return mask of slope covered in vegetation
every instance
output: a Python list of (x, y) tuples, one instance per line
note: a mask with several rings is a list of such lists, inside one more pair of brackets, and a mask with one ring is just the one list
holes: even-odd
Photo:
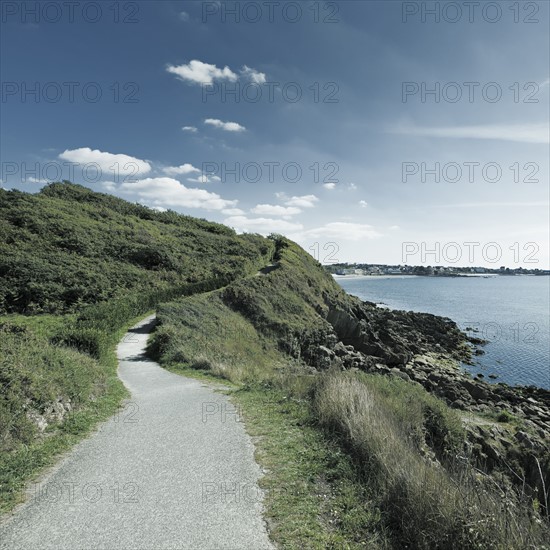
[(14, 506), (25, 481), (100, 421), (113, 414), (127, 393), (116, 375), (115, 345), (126, 327), (156, 307), (159, 302), (221, 287), (237, 277), (253, 273), (270, 261), (274, 244), (256, 235), (239, 236), (225, 226), (169, 212), (159, 212), (69, 183), (52, 183), (36, 195), (0, 189), (0, 510)]
[(116, 374), (114, 346), (127, 326), (155, 309), (160, 323), (149, 345), (150, 354), (175, 372), (229, 380), (257, 443), (258, 459), (266, 469), (267, 513), (273, 538), (284, 548), (543, 548), (547, 538), (550, 450), (548, 444), (549, 393), (542, 390), (483, 384), (461, 373), (456, 361), (468, 359), (473, 348), (453, 321), (432, 315), (385, 310), (345, 294), (323, 267), (297, 245), (281, 236), (236, 235), (230, 228), (170, 212), (159, 212), (69, 183), (55, 183), (36, 195), (0, 190), (0, 510), (14, 506), (26, 481), (101, 421), (114, 413), (126, 393)]
[(256, 235), (237, 236), (233, 230), (222, 225), (170, 212), (159, 212), (138, 204), (132, 204), (111, 195), (96, 193), (84, 187), (68, 183), (53, 183), (37, 194), (0, 190), (0, 313), (60, 313), (76, 311), (84, 305), (103, 301), (135, 291), (152, 287), (165, 288), (179, 284), (242, 275), (258, 262), (258, 257), (269, 254), (269, 242)]
[[(187, 374), (195, 372), (227, 379), (238, 385), (233, 398), (239, 403), (253, 433), (259, 435), (259, 455), (268, 472), (263, 482), (267, 492), (267, 513), (276, 539), (286, 547), (333, 548), (543, 548), (548, 533), (546, 492), (550, 454), (542, 442), (529, 447), (517, 445), (518, 433), (531, 428), (528, 419), (503, 418), (500, 424), (479, 415), (473, 403), (467, 413), (454, 405), (459, 390), (472, 389), (468, 399), (487, 398), (491, 390), (502, 401), (491, 409), (496, 415), (505, 402), (504, 386), (490, 390), (460, 372), (456, 360), (467, 359), (472, 349), (453, 321), (426, 314), (385, 310), (345, 294), (320, 265), (297, 245), (282, 237), (272, 237), (276, 244), (275, 264), (258, 276), (234, 281), (221, 290), (164, 304), (158, 310), (159, 325), (150, 343), (150, 353), (169, 369)], [(479, 426), (487, 426), (508, 446), (508, 454), (491, 445), (489, 436), (479, 437)], [(532, 399), (520, 389), (509, 389), (518, 401)], [(459, 381), (447, 387), (445, 377)], [(287, 491), (294, 484), (299, 492)]]

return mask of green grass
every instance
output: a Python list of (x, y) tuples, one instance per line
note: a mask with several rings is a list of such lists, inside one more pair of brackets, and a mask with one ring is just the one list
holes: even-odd
[(242, 276), (267, 264), (274, 250), (273, 242), (258, 235), (238, 235), (228, 227), (171, 212), (157, 212), (142, 205), (132, 204), (111, 195), (95, 193), (84, 187), (66, 182), (47, 185), (37, 194), (0, 190), (0, 313), (22, 313), (27, 314), (76, 312), (86, 305), (102, 302), (152, 288), (163, 289), (210, 279)]
[[(468, 460), (460, 418), (457, 413), (417, 386), (400, 379), (389, 380), (379, 375), (333, 372), (322, 377), (315, 392), (314, 405), (319, 422), (326, 432), (341, 443), (356, 460), (358, 476), (362, 477), (370, 489), (370, 495), (382, 511), (385, 523), (396, 544), (414, 548), (508, 549), (542, 548), (549, 531), (531, 512), (528, 500), (522, 500), (504, 485), (497, 488), (493, 479), (479, 475)], [(466, 461), (456, 460), (465, 455)]]
[(271, 537), (282, 549), (317, 549), (352, 550), (365, 548), (376, 550), (391, 548), (380, 520), (380, 511), (369, 498), (365, 487), (359, 482), (352, 459), (335, 443), (327, 440), (318, 428), (309, 403), (306, 397), (312, 386), (313, 378), (300, 376), (297, 372), (292, 375), (280, 373), (268, 382), (244, 384), (233, 382), (223, 377), (235, 371), (227, 371), (222, 375), (172, 362), (164, 366), (172, 372), (206, 382), (229, 396), (244, 418), (247, 431), (255, 443), (255, 458), (265, 472), (259, 483), (265, 494), (265, 515)]
[(270, 340), (258, 334), (251, 322), (238, 313), (233, 311), (223, 304), (218, 292), (193, 296), (183, 300), (162, 305), (158, 309), (157, 315), (160, 325), (149, 341), (148, 351), (151, 356), (157, 359), (164, 365), (194, 366), (237, 382), (244, 383), (267, 377), (269, 373), (277, 370), (280, 357), (275, 344)]
[[(33, 327), (37, 334), (27, 334), (25, 340), (16, 344), (12, 342), (10, 348), (13, 358), (19, 362), (29, 359), (26, 376), (36, 382), (43, 382), (58, 395), (70, 393), (68, 369), (72, 370), (74, 387), (86, 389), (94, 398), (85, 400), (83, 394), (73, 401), (76, 407), (61, 424), (53, 423), (42, 437), (37, 437), (36, 432), (12, 409), (19, 409), (24, 398), (21, 392), (14, 391), (13, 376), (9, 378), (11, 391), (3, 391), (0, 409), (0, 418), (3, 411), (7, 411), (11, 423), (19, 421), (19, 425), (28, 428), (26, 434), (16, 433), (14, 438), (3, 437), (4, 448), (0, 454), (0, 513), (7, 512), (23, 500), (25, 485), (42, 472), (44, 468), (53, 464), (65, 452), (87, 435), (101, 422), (106, 420), (115, 413), (128, 393), (117, 375), (117, 364), (115, 345), (130, 326), (139, 321), (140, 317), (129, 320), (124, 325), (110, 334), (108, 341), (110, 345), (99, 361), (85, 354), (50, 344), (45, 335), (51, 336), (61, 326), (57, 321), (45, 316), (45, 326), (41, 327), (38, 318), (27, 319), (11, 318), (10, 322), (14, 325)], [(47, 403), (50, 396), (46, 395), (44, 401), (34, 400), (34, 406), (38, 409)], [(46, 377), (40, 372), (49, 367), (57, 369)], [(2, 362), (2, 373), (10, 361), (4, 356)], [(55, 363), (51, 361), (52, 356), (59, 360)], [(47, 391), (39, 384), (40, 392)]]
[(283, 548), (333, 549), (386, 548), (388, 544), (380, 520), (380, 511), (367, 497), (365, 488), (357, 478), (350, 458), (336, 445), (327, 441), (317, 429), (308, 403), (281, 388), (264, 388), (251, 386), (241, 389), (233, 395), (243, 413), (248, 432), (256, 440), (256, 458), (267, 472), (259, 484), (266, 492), (266, 514), (272, 538)]
[[(116, 374), (117, 366), (114, 348), (124, 331), (162, 302), (223, 287), (236, 278), (251, 275), (271, 261), (275, 246), (273, 241), (257, 235), (238, 235), (228, 227), (168, 211), (160, 212), (67, 182), (47, 185), (37, 194), (0, 190), (0, 316), (0, 446), (0, 510), (7, 510), (20, 500), (24, 483), (115, 411), (127, 393)], [(37, 427), (40, 420), (48, 420), (49, 426), (42, 434)], [(63, 408), (63, 420), (51, 413), (56, 407), (60, 415)]]
[[(255, 439), (258, 461), (268, 472), (261, 483), (267, 491), (266, 512), (273, 539), (284, 548), (410, 548), (505, 549), (543, 548), (548, 532), (529, 504), (506, 485), (497, 488), (493, 479), (478, 475), (466, 445), (466, 435), (460, 414), (417, 384), (395, 377), (334, 370), (311, 372), (299, 357), (304, 333), (320, 341), (327, 327), (320, 313), (326, 311), (327, 301), (346, 300), (331, 290), (331, 282), (324, 281), (320, 298), (312, 286), (319, 275), (311, 259), (300, 258), (295, 244), (278, 249), (280, 267), (267, 275), (234, 282), (222, 290), (165, 304), (159, 310), (160, 325), (150, 341), (150, 349), (164, 366), (175, 372), (219, 380), (226, 379), (239, 387), (230, 394), (244, 413), (248, 430)], [(308, 279), (303, 270), (311, 272)]]

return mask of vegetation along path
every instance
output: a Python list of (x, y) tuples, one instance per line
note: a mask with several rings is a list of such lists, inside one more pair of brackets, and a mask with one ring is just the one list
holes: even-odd
[(222, 549), (257, 550), (271, 548), (262, 516), (262, 494), (257, 484), (261, 472), (254, 460), (252, 443), (228, 398), (196, 381), (170, 373), (144, 356), (148, 335), (156, 320), (151, 315), (129, 331), (118, 346), (119, 375), (131, 392), (131, 399), (120, 413), (102, 426), (94, 435), (80, 444), (54, 469), (33, 485), (29, 500), (0, 526), (0, 549), (65, 549), (70, 550), (107, 549)]

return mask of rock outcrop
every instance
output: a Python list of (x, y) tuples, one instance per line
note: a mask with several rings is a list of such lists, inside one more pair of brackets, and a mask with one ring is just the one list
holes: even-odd
[(510, 482), (522, 485), (525, 490), (542, 492), (550, 480), (550, 391), (534, 387), (512, 387), (502, 383), (492, 384), (473, 377), (459, 366), (459, 362), (468, 363), (484, 342), (476, 338), (469, 338), (452, 320), (428, 314), (390, 310), (353, 298), (347, 304), (329, 305), (324, 316), (332, 330), (326, 336), (306, 337), (301, 341), (302, 359), (320, 371), (328, 368), (355, 369), (367, 372), (400, 377), (405, 380), (422, 385), (426, 390), (442, 399), (461, 414), (468, 437), (469, 454), (475, 459), (477, 467), (489, 474), (506, 475)]

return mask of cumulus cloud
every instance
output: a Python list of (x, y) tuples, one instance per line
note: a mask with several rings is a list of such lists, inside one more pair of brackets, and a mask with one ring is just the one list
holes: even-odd
[(321, 239), (319, 238), (355, 241), (367, 239), (372, 239), (382, 236), (379, 232), (375, 230), (373, 226), (365, 224), (346, 222), (331, 222), (319, 227), (307, 230), (294, 236), (295, 239), (303, 241), (308, 238)]
[(245, 65), (241, 68), (241, 75), (247, 78), (252, 82), (256, 84), (263, 84), (267, 81), (266, 78), (266, 74), (258, 71)]
[(221, 69), (215, 65), (202, 62), (198, 60), (192, 60), (188, 64), (176, 65), (169, 65), (166, 70), (170, 73), (175, 75), (183, 81), (194, 84), (205, 85), (211, 84), (215, 81), (222, 80), (226, 80), (233, 82), (238, 81), (238, 75), (227, 66)]
[(142, 174), (148, 174), (151, 170), (151, 166), (147, 161), (123, 154), (115, 154), (98, 150), (93, 150), (87, 147), (71, 150), (66, 150), (58, 156), (60, 159), (79, 164), (94, 164), (98, 165), (102, 173), (126, 176), (134, 176)]
[(217, 194), (209, 192), (203, 189), (189, 188), (172, 178), (166, 177), (158, 177), (156, 178), (147, 178), (130, 183), (126, 182), (120, 185), (118, 189), (125, 194), (137, 195), (139, 199), (152, 206), (199, 208), (207, 210), (223, 210), (229, 208), (234, 208), (238, 202), (237, 200), (228, 200), (224, 199)]
[(111, 181), (103, 181), (99, 183), (106, 191), (111, 192), (111, 193), (116, 191), (117, 187), (117, 185), (115, 182)]
[(284, 203), (288, 206), (292, 206), (300, 208), (311, 208), (315, 206), (315, 203), (319, 201), (318, 197), (314, 195), (305, 195), (303, 196), (295, 196), (286, 199)]
[(200, 173), (201, 170), (188, 163), (178, 166), (171, 166), (163, 168), (162, 170), (165, 174), (170, 175), (185, 175), (195, 173)]
[(195, 133), (197, 132), (197, 128), (193, 126), (186, 126), (182, 127), (182, 130), (188, 132)]
[(240, 216), (245, 214), (246, 213), (242, 210), (238, 208), (227, 208), (229, 209), (224, 209), (222, 210), (222, 214), (229, 216)]
[[(213, 64), (209, 64), (198, 60), (192, 60), (188, 64), (174, 65), (168, 65), (167, 70), (169, 73), (174, 74), (183, 81), (194, 84), (205, 85), (210, 85), (217, 81), (225, 81), (235, 82), (242, 78), (256, 84), (264, 84), (267, 80), (266, 74), (259, 71), (246, 65), (242, 67), (238, 74), (226, 66), (222, 69)], [(182, 14), (186, 14), (187, 20), (180, 13), (180, 17), (185, 21), (189, 21), (189, 15), (182, 11)]]
[(245, 216), (232, 216), (224, 220), (224, 224), (234, 228), (237, 232), (256, 232), (265, 235), (275, 232), (278, 233), (284, 233), (292, 231), (298, 231), (304, 228), (301, 224), (283, 220), (282, 219), (260, 218), (248, 218)]
[(202, 174), (196, 178), (188, 178), (188, 181), (196, 183), (206, 184), (209, 183), (221, 181), (221, 178), (217, 176), (210, 176), (203, 174)]
[(290, 206), (285, 207), (285, 206), (265, 204), (259, 204), (251, 210), (252, 213), (260, 215), (275, 216), (289, 217), (297, 214), (303, 211), (299, 208)]
[(332, 182), (327, 183), (323, 184), (323, 187), (328, 190), (334, 190), (336, 187), (336, 183)]
[(366, 208), (368, 205), (367, 201), (363, 200), (361, 200), (360, 199), (359, 204), (362, 208)]
[(204, 123), (230, 132), (241, 132), (246, 130), (246, 128), (235, 122), (224, 122), (218, 119), (209, 118), (204, 120)]

